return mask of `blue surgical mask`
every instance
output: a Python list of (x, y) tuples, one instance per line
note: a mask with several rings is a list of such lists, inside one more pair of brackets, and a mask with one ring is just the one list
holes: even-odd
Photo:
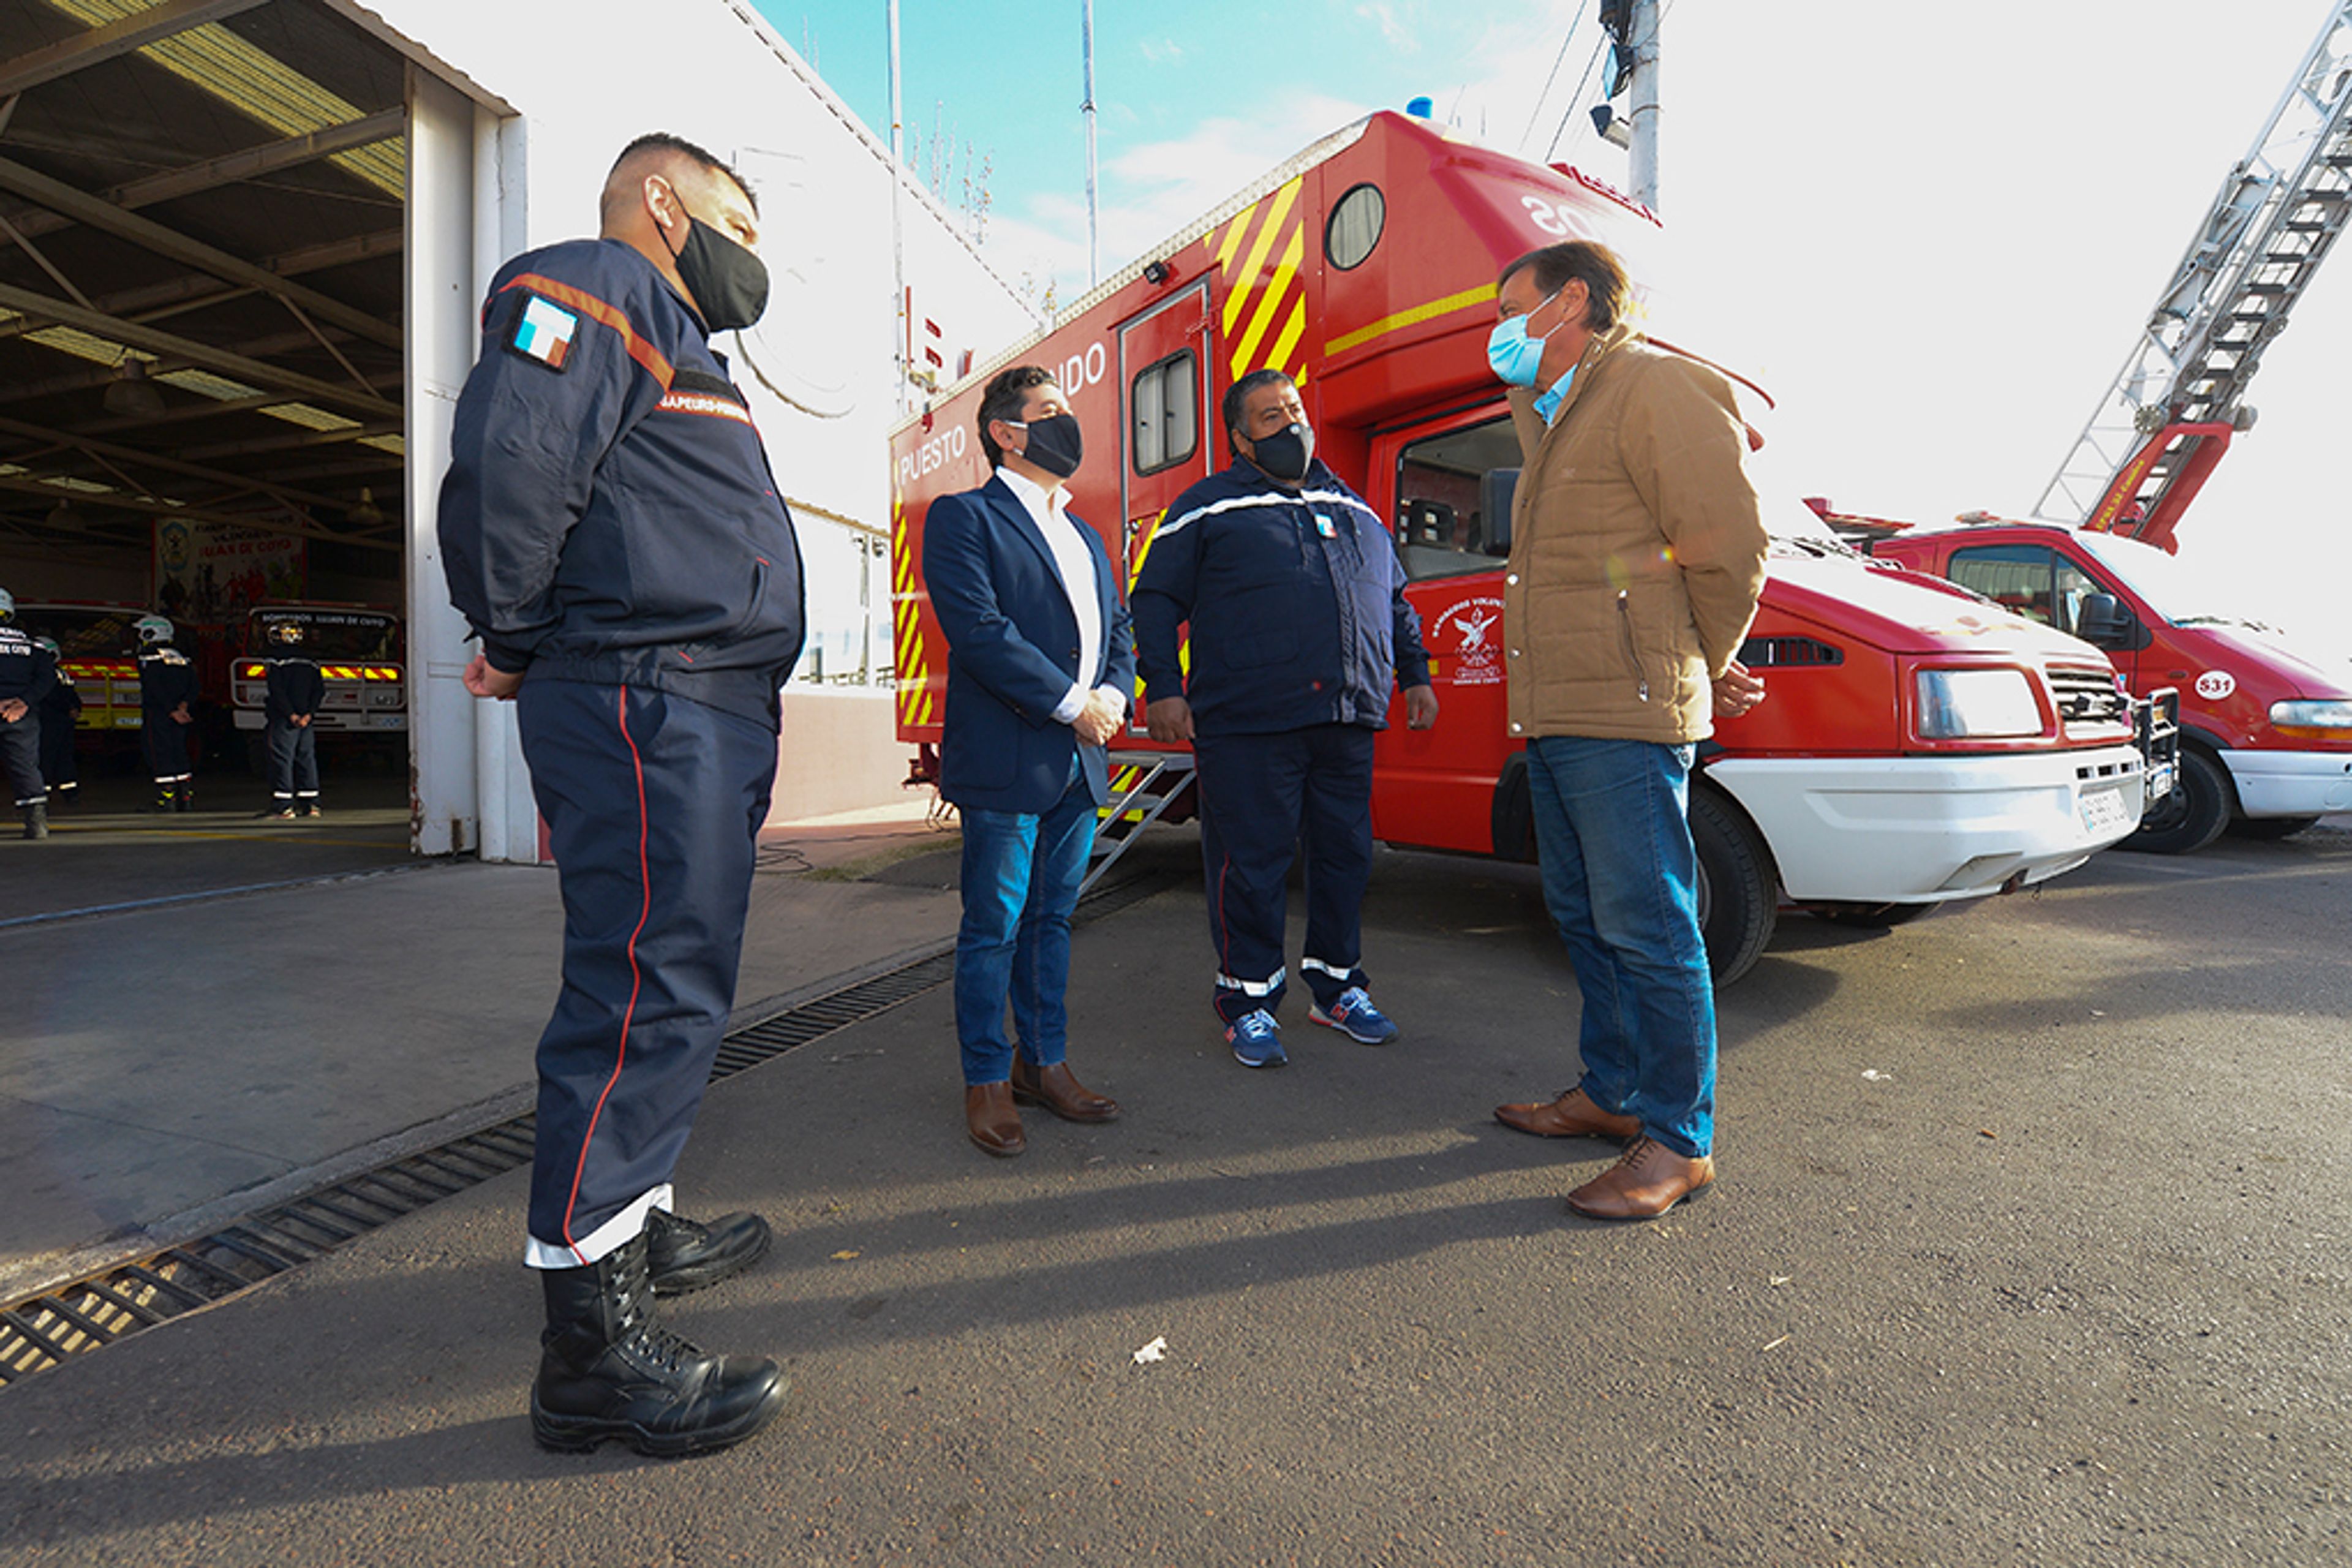
[(1506, 385), (1533, 388), (1538, 383), (1542, 355), (1550, 332), (1539, 337), (1530, 337), (1526, 324), (1532, 315), (1558, 298), (1558, 289), (1528, 313), (1499, 321), (1490, 333), (1486, 351), (1491, 369)]

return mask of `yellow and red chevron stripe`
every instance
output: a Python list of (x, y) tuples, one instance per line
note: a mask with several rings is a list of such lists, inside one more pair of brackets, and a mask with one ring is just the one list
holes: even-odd
[(1230, 347), (1229, 371), (1234, 380), (1260, 368), (1275, 368), (1303, 381), (1303, 368), (1293, 360), (1307, 326), (1307, 304), (1301, 270), (1306, 247), (1307, 214), (1299, 210), (1303, 174), (1236, 216), (1223, 229), (1212, 231), (1205, 240), (1219, 269), (1224, 293), (1220, 336)]
[(901, 728), (918, 728), (930, 723), (937, 706), (931, 685), (917, 589), (914, 552), (905, 522), (903, 494), (894, 489), (892, 507), (892, 593), (898, 720)]

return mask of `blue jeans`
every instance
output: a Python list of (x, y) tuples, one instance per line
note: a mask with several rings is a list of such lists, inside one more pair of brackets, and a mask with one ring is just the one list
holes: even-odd
[(1711, 1153), (1717, 1047), (1712, 984), (1696, 909), (1696, 859), (1685, 812), (1693, 748), (1635, 741), (1545, 736), (1527, 745), (1529, 784), (1547, 908), (1572, 960), (1582, 998), (1580, 1048), (1585, 1072), (1579, 1085), (1601, 1110), (1637, 1117), (1645, 1134), (1688, 1158)]
[(1014, 1049), (1005, 1029), (1008, 997), (1025, 1060), (1046, 1067), (1065, 1060), (1071, 917), (1091, 851), (1097, 811), (1075, 757), (1062, 799), (1043, 815), (971, 809), (962, 810), (961, 903), (953, 992), (964, 1079), (970, 1087), (1007, 1080)]

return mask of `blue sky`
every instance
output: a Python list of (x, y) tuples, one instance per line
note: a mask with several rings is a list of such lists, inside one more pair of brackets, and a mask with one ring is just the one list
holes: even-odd
[[(1662, 181), (1675, 339), (1757, 377), (1778, 399), (1759, 481), (1786, 495), (1829, 494), (1845, 510), (1934, 521), (1970, 509), (2029, 512), (2100, 399), (2231, 164), (2244, 154), (2329, 7), (2326, 0), (2235, 0), (2223, 31), (2204, 0), (1979, 0), (1966, 7), (1887, 5), (1885, 0), (1669, 0), (1664, 29)], [(1555, 154), (1622, 185), (1625, 161), (1582, 121), (1596, 88), (1570, 96), (1600, 38), (1590, 0), (1294, 0), (1281, 6), (1211, 0), (1149, 6), (1097, 0), (1097, 79), (1105, 272), (1116, 269), (1316, 138), (1368, 110), (1429, 94), (1444, 118), (1502, 148), (1538, 154), (1572, 113)], [(1008, 278), (1054, 281), (1066, 302), (1086, 279), (1078, 0), (1015, 4), (904, 0), (905, 113), (928, 142), (934, 121), (992, 161), (990, 258)], [(2340, 627), (2340, 574), (2352, 554), (2352, 493), (2334, 464), (2348, 400), (2337, 364), (2352, 333), (2352, 247), (2338, 247), (2252, 387), (2262, 423), (2231, 450), (2184, 526), (2182, 557)], [(774, 26), (878, 133), (887, 133), (884, 0), (756, 0)]]

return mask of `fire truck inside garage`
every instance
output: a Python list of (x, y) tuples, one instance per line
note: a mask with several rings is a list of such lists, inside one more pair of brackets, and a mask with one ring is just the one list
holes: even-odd
[(168, 616), (200, 681), (193, 734), (198, 809), (250, 816), (265, 794), (237, 704), (266, 647), (256, 641), (274, 605), (312, 626), (379, 632), (359, 658), (340, 644), (311, 651), (349, 676), (331, 697), (366, 721), (320, 730), (330, 805), (383, 816), (404, 846), (408, 811), (405, 653), (395, 629), (405, 615), (404, 308), (409, 175), (408, 62), (341, 15), (306, 0), (0, 0), (0, 575), (29, 631), (56, 637), (84, 702), (75, 748), (82, 784), (73, 809), (86, 824), (148, 804), (139, 752), (134, 623), (143, 613)]

